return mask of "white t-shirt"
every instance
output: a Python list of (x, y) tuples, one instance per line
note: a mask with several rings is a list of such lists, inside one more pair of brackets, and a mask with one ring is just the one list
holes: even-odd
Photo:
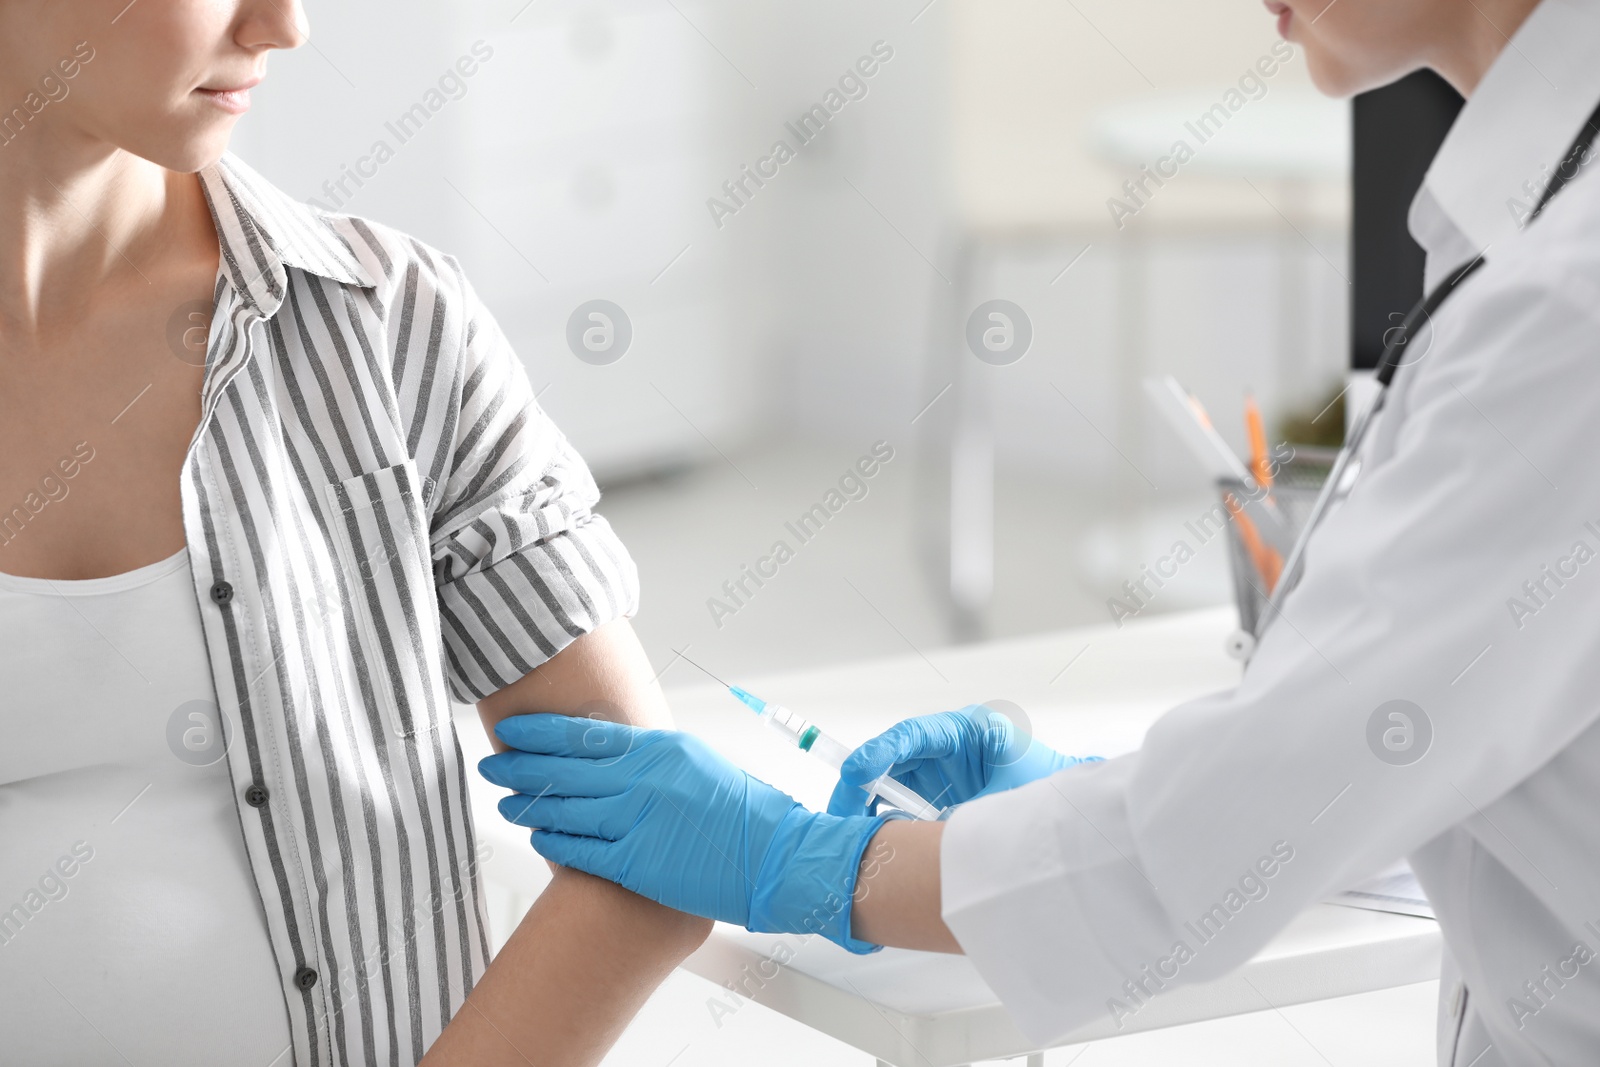
[(59, 581), (0, 575), (0, 1032), (5, 1062), (90, 1067), (144, 1063), (281, 1067), (291, 1061), (287, 1014), (258, 893), (249, 869), (219, 729), (212, 679), (185, 550), (162, 562), (101, 580)]

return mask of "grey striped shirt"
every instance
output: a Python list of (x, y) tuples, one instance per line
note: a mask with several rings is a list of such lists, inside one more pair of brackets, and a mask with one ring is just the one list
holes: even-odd
[(636, 608), (637, 571), (606, 523), (590, 512), (599, 495), (587, 468), (534, 401), (526, 373), (452, 258), (362, 219), (324, 214), (289, 199), (232, 156), (201, 173), (222, 250), (202, 396), (202, 420), (182, 473), (184, 522), (219, 705), (234, 728), (228, 758), (243, 833), (285, 993), (297, 1065), (413, 1064), (436, 1038), (486, 966), (488, 954), (464, 763), (450, 719), (450, 697), (470, 703), (517, 680), (583, 634)]

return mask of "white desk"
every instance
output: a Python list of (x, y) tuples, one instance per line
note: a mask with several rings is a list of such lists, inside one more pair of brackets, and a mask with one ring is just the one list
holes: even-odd
[[(1053, 634), (757, 679), (736, 679), (756, 692), (804, 711), (846, 741), (862, 740), (903, 717), (993, 699), (1011, 699), (1031, 717), (1035, 735), (1064, 751), (1083, 751), (1085, 737), (1096, 738), (1095, 754), (1111, 756), (1137, 747), (1147, 727), (1161, 712), (1183, 699), (1235, 684), (1239, 668), (1221, 649), (1235, 617), (1229, 608)], [(1037, 1052), (964, 958), (893, 950), (856, 958), (824, 940), (792, 935), (758, 935), (721, 925), (685, 967), (722, 986), (742, 988), (756, 1001), (898, 1067), (943, 1067)], [(1083, 1027), (1065, 1044), (1426, 981), (1438, 975), (1440, 938), (1434, 921), (1320, 904), (1308, 910), (1246, 966), (1221, 980), (1164, 991), (1116, 1031), (1108, 1018)], [(825, 805), (833, 779), (816, 760), (776, 745), (766, 729), (715, 686), (694, 680), (692, 667), (679, 663), (663, 674), (679, 725), (707, 739), (725, 754), (814, 807)], [(495, 851), (484, 867), (490, 882), (509, 891), (507, 909), (519, 915), (549, 878), (522, 831), (500, 820), (492, 805), (500, 793), (472, 775), (479, 832)], [(762, 963), (776, 952), (794, 957), (781, 969)]]

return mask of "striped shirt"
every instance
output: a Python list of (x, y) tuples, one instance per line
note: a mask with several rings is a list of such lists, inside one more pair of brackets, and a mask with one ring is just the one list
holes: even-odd
[(415, 1063), (441, 1031), (487, 965), (488, 949), (463, 757), (451, 723), (451, 699), (473, 702), (518, 680), (578, 637), (635, 609), (638, 575), (606, 521), (590, 513), (599, 495), (588, 469), (533, 399), (526, 373), (453, 258), (366, 220), (323, 213), (291, 200), (231, 155), (200, 174), (222, 248), (202, 391), (202, 420), (181, 474), (183, 519), (219, 705), (233, 730), (227, 756), (252, 872), (259, 888), (300, 1066)]

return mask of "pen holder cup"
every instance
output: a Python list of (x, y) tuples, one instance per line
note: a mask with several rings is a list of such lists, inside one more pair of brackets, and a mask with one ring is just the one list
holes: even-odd
[[(1286, 519), (1290, 541), (1298, 537), (1313, 508), (1337, 454), (1335, 450), (1299, 447), (1291, 458), (1278, 466), (1270, 495)], [(1269, 594), (1237, 522), (1230, 517), (1227, 526), (1230, 568), (1241, 629), (1251, 635), (1257, 634), (1260, 620), (1268, 605)], [(1230, 480), (1219, 480), (1217, 486), (1219, 498), (1225, 502), (1230, 493), (1240, 496), (1249, 490), (1243, 484)]]

